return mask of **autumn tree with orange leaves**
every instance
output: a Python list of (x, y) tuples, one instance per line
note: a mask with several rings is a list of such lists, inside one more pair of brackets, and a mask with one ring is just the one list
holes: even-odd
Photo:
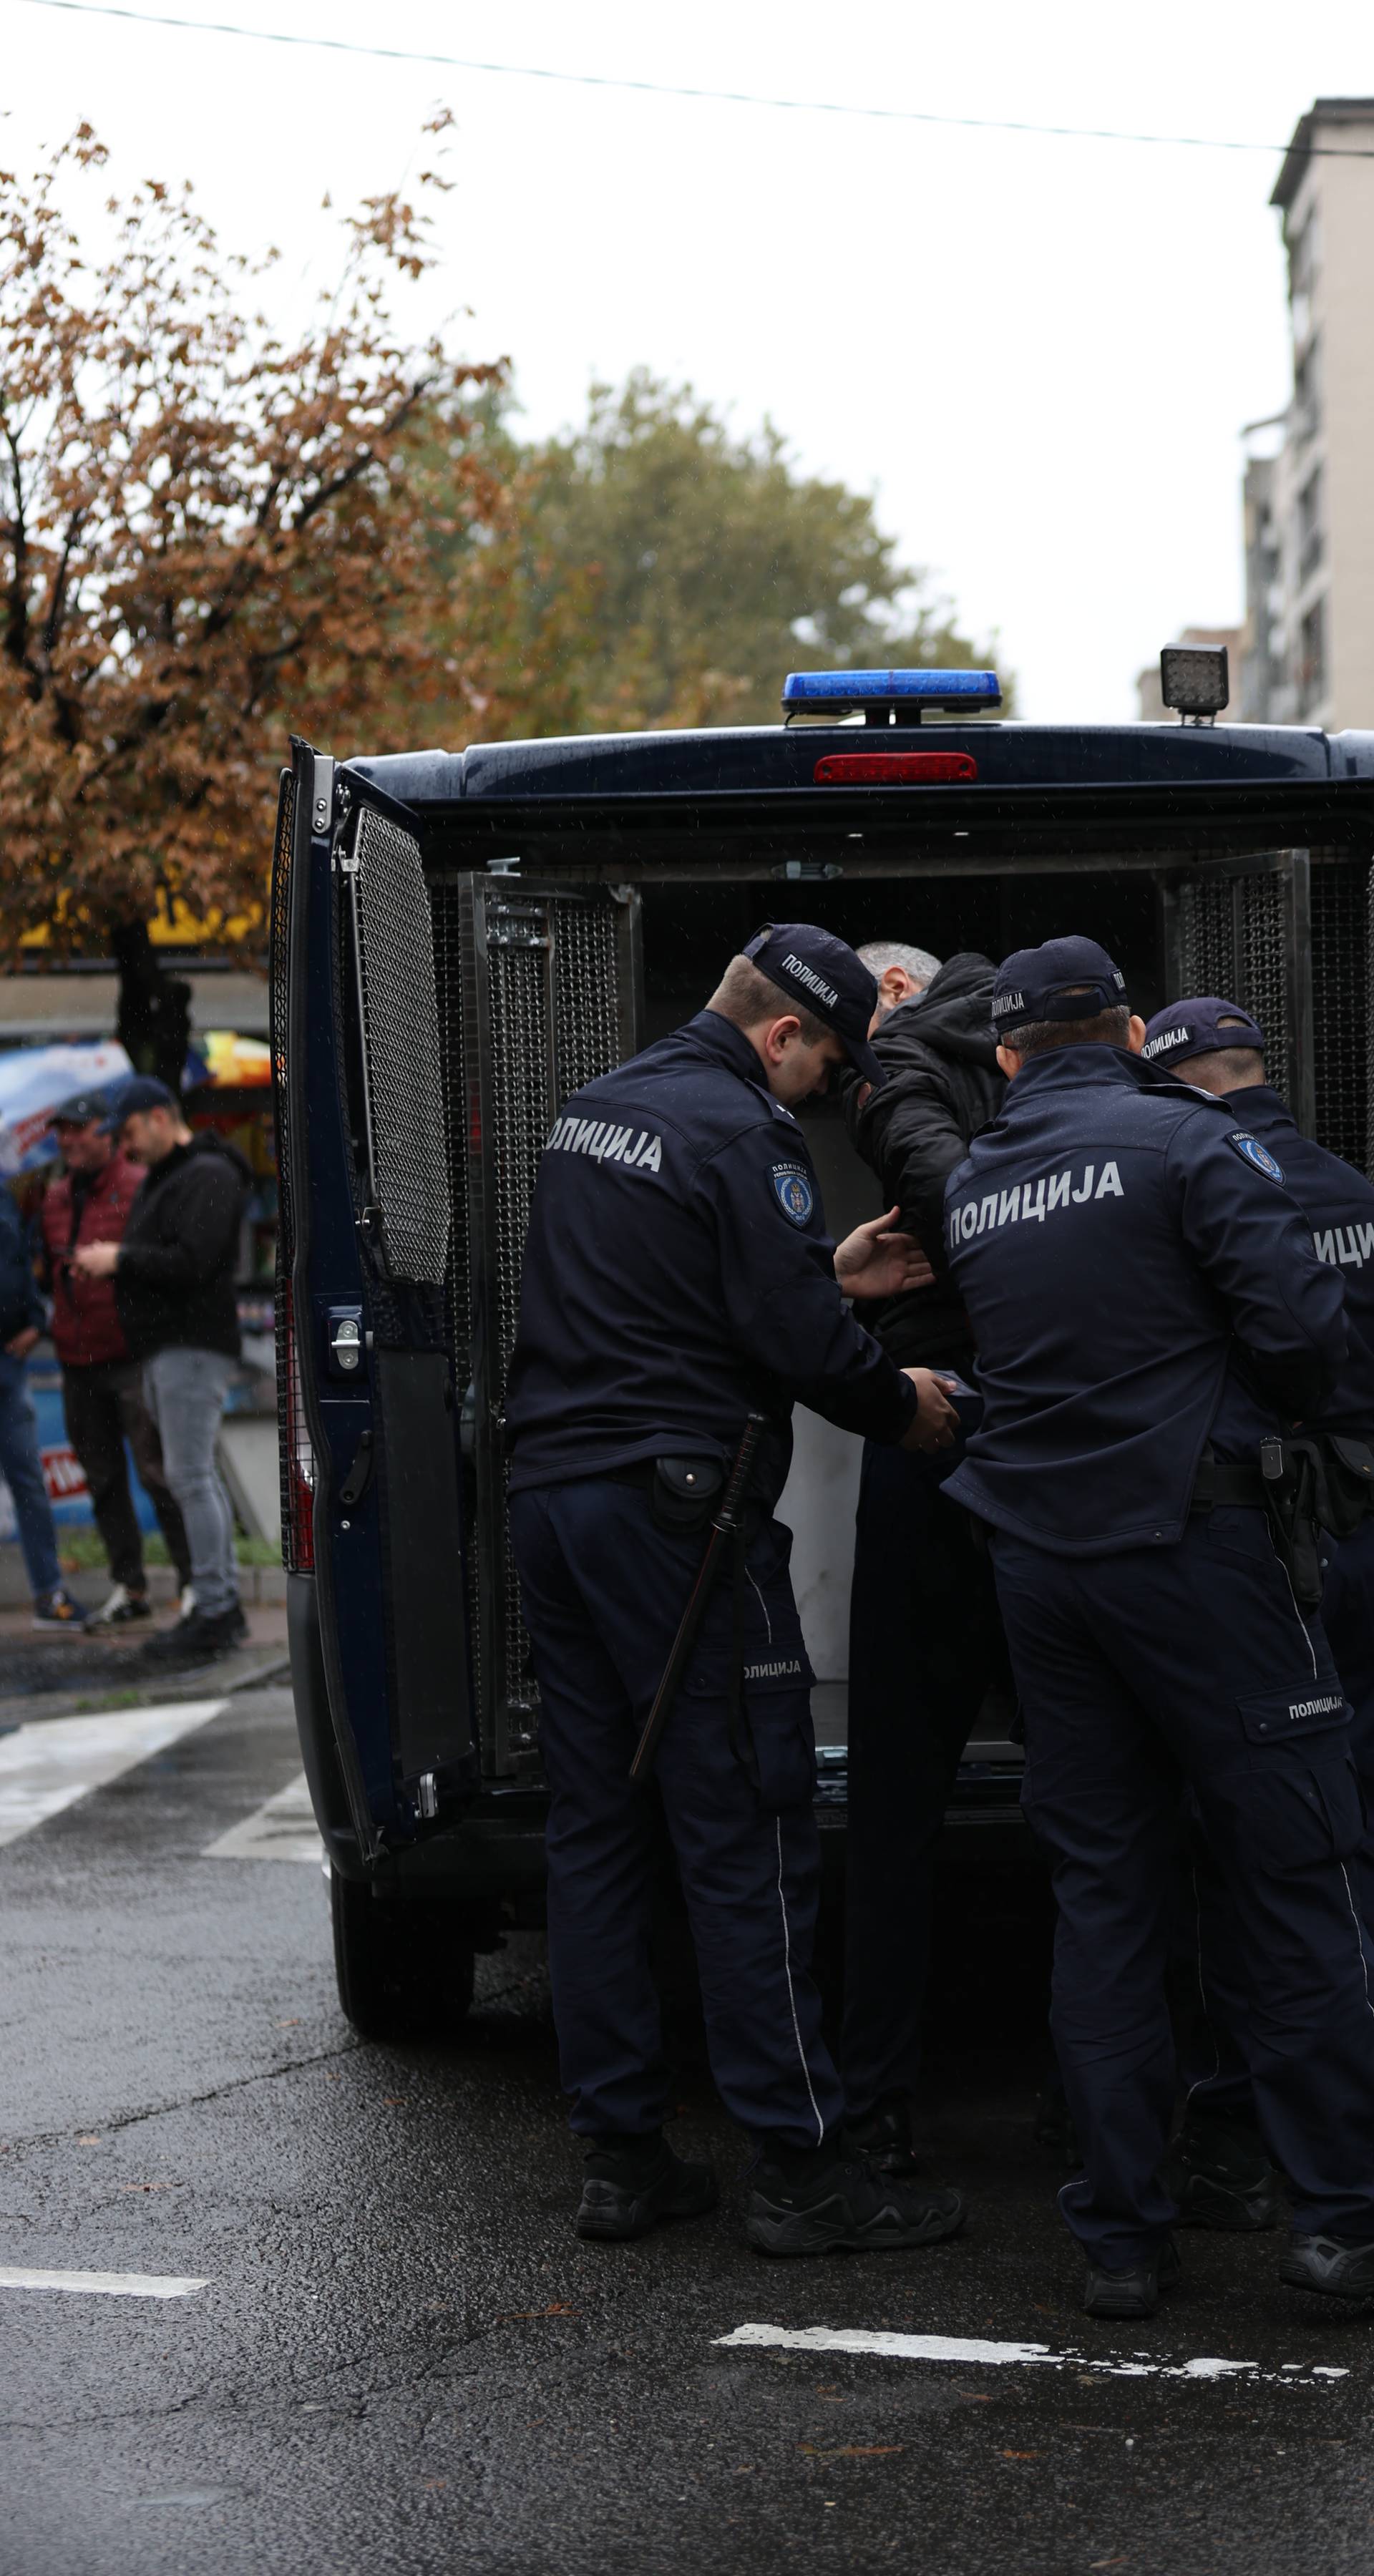
[(341, 277), (313, 329), (284, 340), (254, 308), (256, 271), (222, 249), (185, 189), (146, 184), (103, 208), (106, 255), (88, 259), (66, 204), (80, 178), (96, 185), (106, 151), (85, 126), (27, 182), (0, 171), (0, 964), (13, 962), (22, 934), (44, 923), (57, 950), (113, 951), (122, 971), (121, 1033), (136, 1062), (176, 1080), (184, 1050), (184, 1010), (157, 971), (146, 928), (161, 901), (260, 918), (276, 775), (289, 725), (344, 747), (403, 699), (411, 728), (466, 694), (458, 644), (436, 598), (435, 540), (501, 521), (501, 481), (466, 434), (466, 406), (501, 378), (501, 366), (458, 363), (436, 342), (415, 353), (390, 322), (389, 289), (429, 264), (428, 218), (395, 194), (370, 200), (345, 224)]

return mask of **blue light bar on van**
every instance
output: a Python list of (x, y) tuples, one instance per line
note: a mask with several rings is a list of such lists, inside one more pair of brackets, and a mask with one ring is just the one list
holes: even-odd
[(864, 669), (827, 672), (797, 672), (787, 675), (781, 697), (785, 714), (840, 714), (872, 708), (894, 709), (899, 721), (908, 714), (917, 722), (925, 711), (958, 715), (997, 708), (1002, 703), (998, 674), (989, 670), (947, 669), (882, 670)]

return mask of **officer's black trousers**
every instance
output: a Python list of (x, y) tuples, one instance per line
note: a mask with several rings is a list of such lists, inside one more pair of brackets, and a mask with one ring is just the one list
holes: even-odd
[(1059, 1910), (1054, 1969), (1053, 2035), (1087, 2170), (1060, 2195), (1068, 2225), (1097, 2262), (1123, 2269), (1152, 2250), (1175, 2213), (1159, 2171), (1172, 2118), (1176, 2067), (1165, 1992), (1170, 1876), (1182, 1785), (1191, 1788), (1237, 1924), (1249, 1979), (1245, 2039), (1258, 2114), (1271, 2152), (1291, 2179), (1296, 2227), (1374, 2240), (1374, 1978), (1354, 1890), (1363, 1819), (1345, 1701), (1321, 1624), (1301, 1621), (1259, 1508), (1199, 1515), (1178, 1544), (1089, 1559), (1057, 1556), (996, 1531), (991, 1539), (996, 1575), (1026, 1726), (1025, 1812), (1050, 1853)]
[[(603, 1477), (515, 1494), (510, 1508), (512, 1540), (541, 1695), (541, 1740), (551, 1793), (547, 1840), (550, 1973), (564, 2084), (573, 2098), (572, 2127), (582, 2135), (650, 2134), (663, 2122), (667, 2081), (650, 1957), (655, 1790), (631, 1784), (627, 1773), (704, 1550), (705, 1536), (665, 1535), (655, 1527), (643, 1492)], [(729, 1699), (734, 1613), (733, 1567), (728, 1555), (698, 1648), (662, 1739), (655, 1776), (680, 1872), (696, 1952), (712, 2071), (725, 2108), (750, 2132), (796, 2148), (817, 2146), (842, 2118), (840, 2086), (820, 2032), (820, 2000), (809, 1970), (820, 1885), (819, 1841), (812, 1804), (815, 1770), (807, 1665), (789, 1575), (790, 1533), (774, 1521), (751, 1544), (743, 1593), (746, 1735), (732, 1729)]]
[[(1188, 2113), (1255, 2120), (1255, 2107), (1241, 2034), (1246, 2017), (1248, 1986), (1243, 1948), (1204, 1833), (1191, 1836), (1186, 1879), (1187, 1932), (1195, 1971), (1183, 2048)], [(1352, 1714), (1351, 1747), (1361, 1782), (1366, 1820), (1364, 1840), (1350, 1872), (1368, 1938), (1374, 1931), (1374, 1520), (1366, 1520), (1350, 1538), (1324, 1542), (1325, 1577), (1321, 1618)]]
[(867, 1442), (861, 1472), (850, 1621), (845, 1994), (841, 2065), (849, 2111), (858, 2119), (883, 2099), (912, 2094), (919, 2075), (921, 2020), (928, 1974), (939, 1841), (963, 1748), (989, 1682), (1007, 1669), (990, 1561), (975, 1543), (967, 1513), (940, 1493), (955, 1458), (941, 1460)]

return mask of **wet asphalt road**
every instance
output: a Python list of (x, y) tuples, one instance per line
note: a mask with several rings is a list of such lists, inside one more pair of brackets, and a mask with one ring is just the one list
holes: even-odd
[[(569, 2233), (576, 2169), (564, 2129), (538, 1944), (527, 1938), (480, 1965), (477, 2009), (461, 2047), (378, 2051), (355, 2043), (335, 2003), (322, 1878), (304, 1861), (207, 1858), (207, 1846), (288, 1783), (298, 1766), (285, 1695), (261, 1691), (0, 1849), (4, 2088), (0, 2264), (207, 2277), (197, 2295), (163, 2302), (1, 2288), (0, 2567), (36, 2576), (479, 2570), (492, 2575), (909, 2568), (977, 2576), (1119, 2568), (1135, 2576), (1367, 2569), (1374, 2551), (1374, 2327), (1278, 2288), (1275, 2239), (1186, 2238), (1187, 2282), (1152, 2325), (1116, 2332), (1077, 2313), (1078, 2266), (1054, 2216), (1055, 2157), (1031, 2143), (1035, 2003), (1007, 1988), (1016, 1928), (982, 1899), (977, 1835), (954, 1837), (950, 1900), (961, 1959), (947, 1955), (932, 2134), (938, 2168), (968, 2185), (976, 2217), (965, 2241), (926, 2253), (769, 2266), (743, 2249), (736, 2227), (742, 2152), (698, 2072), (683, 2077), (679, 2142), (716, 2154), (728, 2187), (718, 2215), (627, 2249), (582, 2248)], [(1031, 2342), (1074, 2357), (1056, 2366), (720, 2346), (746, 2322)], [(1166, 2376), (1199, 2357), (1254, 2363), (1249, 2373)]]

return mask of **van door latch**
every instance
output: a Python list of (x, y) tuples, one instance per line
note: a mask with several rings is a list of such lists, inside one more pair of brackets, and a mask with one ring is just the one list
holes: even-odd
[(361, 1433), (352, 1463), (338, 1491), (338, 1499), (341, 1505), (350, 1510), (361, 1500), (370, 1480), (374, 1458), (374, 1439), (371, 1429), (366, 1429)]

